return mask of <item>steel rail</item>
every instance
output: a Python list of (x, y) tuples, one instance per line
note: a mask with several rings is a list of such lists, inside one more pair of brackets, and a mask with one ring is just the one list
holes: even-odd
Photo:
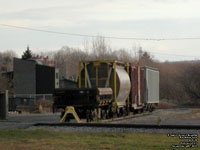
[(122, 124), (106, 123), (37, 123), (33, 125), (36, 126), (41, 126), (58, 127), (85, 127), (102, 128), (136, 128), (153, 129), (200, 129), (200, 125), (164, 125), (148, 124)]

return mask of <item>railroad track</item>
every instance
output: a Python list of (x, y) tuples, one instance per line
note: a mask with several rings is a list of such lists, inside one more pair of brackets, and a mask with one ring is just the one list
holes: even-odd
[(145, 113), (138, 114), (134, 114), (130, 115), (117, 118), (108, 119), (104, 120), (101, 120), (102, 123), (118, 122), (119, 121), (126, 120), (134, 118), (139, 117), (150, 115), (153, 113), (149, 112), (143, 112)]
[(135, 114), (118, 118), (114, 118), (105, 120), (100, 120), (100, 122), (94, 122), (86, 123), (88, 122), (74, 123), (69, 123), (71, 122), (65, 123), (37, 123), (32, 126), (39, 127), (76, 127), (83, 127), (100, 128), (115, 128), (134, 129), (177, 129), (175, 130), (179, 129), (194, 130), (198, 130), (200, 129), (200, 125), (170, 125), (146, 124), (130, 124), (116, 123), (118, 122), (129, 119), (133, 118), (140, 117), (152, 114), (151, 112), (144, 112), (146, 113), (139, 114)]
[(33, 125), (35, 126), (38, 127), (44, 126), (53, 127), (84, 127), (101, 128), (136, 128), (153, 129), (187, 129), (191, 130), (192, 129), (196, 129), (194, 130), (200, 129), (200, 126), (198, 125), (163, 125), (147, 124), (123, 124), (107, 123), (37, 123)]

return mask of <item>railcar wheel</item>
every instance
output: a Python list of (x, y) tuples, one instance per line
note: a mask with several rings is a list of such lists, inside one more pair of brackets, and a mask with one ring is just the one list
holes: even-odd
[(113, 118), (113, 112), (111, 108), (108, 109), (108, 114), (109, 118)]
[(139, 108), (138, 113), (141, 114), (143, 110), (141, 108), (140, 110)]
[(120, 117), (120, 108), (117, 108), (117, 117)]
[(130, 108), (127, 106), (125, 110), (125, 115), (128, 115), (126, 116), (130, 115)]
[(103, 118), (105, 120), (107, 116), (107, 114), (106, 110), (102, 110), (101, 113), (102, 120)]
[(61, 118), (63, 117), (65, 112), (63, 110), (60, 115), (60, 119)]
[(89, 110), (86, 110), (86, 121), (89, 122), (91, 121), (91, 118), (90, 115), (91, 117), (90, 112)]
[(94, 109), (92, 112), (92, 118), (93, 122), (94, 120), (98, 120), (98, 114), (97, 109)]
[(152, 112), (153, 111), (153, 107), (151, 103), (149, 107), (149, 112)]
[(109, 110), (107, 108), (105, 111), (106, 115), (106, 119), (109, 119), (110, 118), (109, 114)]
[(133, 113), (134, 111), (134, 115), (135, 114), (139, 113), (139, 110), (134, 109)]

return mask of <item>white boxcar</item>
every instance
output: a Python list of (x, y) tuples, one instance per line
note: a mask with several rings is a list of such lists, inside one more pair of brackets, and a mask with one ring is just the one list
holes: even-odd
[(144, 93), (145, 93), (144, 97), (145, 103), (159, 103), (159, 73), (158, 69), (145, 66), (144, 69), (145, 86)]

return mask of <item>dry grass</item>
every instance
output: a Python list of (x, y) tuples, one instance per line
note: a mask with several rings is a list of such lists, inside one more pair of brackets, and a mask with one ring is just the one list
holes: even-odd
[(179, 144), (180, 141), (178, 137), (177, 138), (173, 137), (169, 137), (165, 134), (153, 134), (131, 133), (80, 133), (64, 132), (60, 132), (41, 130), (30, 131), (20, 130), (14, 130), (12, 131), (0, 131), (0, 149), (5, 150), (51, 150), (100, 150), (104, 149), (123, 150), (133, 150), (131, 149), (138, 150), (166, 150), (171, 149), (171, 144)]
[(178, 113), (173, 113), (169, 115), (170, 114), (162, 115), (162, 118), (168, 119), (172, 119), (176, 120), (174, 119), (188, 120), (188, 122), (192, 121), (193, 120), (199, 120), (200, 118), (200, 109), (192, 109), (192, 110), (186, 113), (182, 113), (178, 114), (180, 113), (176, 114)]
[(193, 109), (190, 113), (184, 114), (176, 114), (172, 116), (175, 118), (189, 120), (199, 120), (200, 118), (200, 109)]
[(53, 101), (43, 99), (39, 99), (41, 100), (38, 100), (36, 105), (38, 109), (38, 112), (41, 113), (45, 113), (52, 112)]
[(171, 106), (167, 104), (161, 103), (155, 108), (160, 109), (172, 109), (172, 106)]

